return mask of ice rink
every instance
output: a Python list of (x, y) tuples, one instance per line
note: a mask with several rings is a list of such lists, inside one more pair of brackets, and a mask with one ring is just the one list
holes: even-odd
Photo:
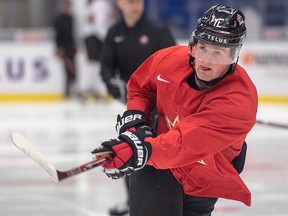
[[(45, 171), (16, 148), (10, 140), (10, 132), (20, 132), (37, 147), (57, 169), (69, 169), (92, 160), (90, 152), (103, 141), (116, 136), (114, 129), (116, 116), (124, 110), (123, 106), (115, 102), (99, 102), (91, 104), (82, 104), (74, 100), (64, 102), (54, 103), (0, 104), (0, 111), (0, 216), (108, 216), (107, 211), (109, 207), (125, 200), (126, 196), (122, 180), (110, 180), (97, 168), (59, 183), (55, 183)], [(257, 124), (247, 138), (248, 146), (248, 152), (246, 166), (242, 176), (253, 194), (252, 206), (248, 207), (241, 203), (235, 201), (221, 200), (217, 203), (213, 216), (288, 216), (288, 129), (283, 129)], [(258, 119), (263, 119), (288, 124), (288, 105), (259, 105)]]

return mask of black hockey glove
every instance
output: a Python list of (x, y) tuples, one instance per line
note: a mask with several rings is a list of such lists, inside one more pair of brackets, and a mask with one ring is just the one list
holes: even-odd
[(127, 103), (127, 97), (126, 99), (127, 93), (126, 82), (122, 80), (119, 78), (115, 77), (115, 78), (110, 79), (106, 84), (109, 92), (114, 98), (119, 100), (124, 103)]
[(92, 151), (92, 154), (98, 154), (103, 152), (112, 151), (113, 153), (113, 157), (112, 161), (104, 165), (104, 171), (109, 178), (116, 179), (128, 176), (134, 172), (143, 168), (151, 156), (152, 148), (150, 143), (143, 140), (147, 137), (154, 137), (153, 133), (150, 127), (146, 126), (140, 126), (136, 132), (130, 131), (125, 131), (119, 135), (118, 139), (112, 139), (108, 141), (103, 142), (100, 147)]
[(120, 97), (121, 96), (119, 87), (116, 86), (110, 83), (107, 85), (107, 88), (110, 95), (114, 97), (115, 99), (119, 99)]
[(136, 110), (126, 110), (121, 117), (119, 114), (117, 117), (117, 123), (115, 127), (119, 135), (125, 131), (127, 130), (132, 131), (136, 131), (139, 127), (144, 125), (148, 126), (149, 124), (149, 122), (144, 113), (140, 111)]

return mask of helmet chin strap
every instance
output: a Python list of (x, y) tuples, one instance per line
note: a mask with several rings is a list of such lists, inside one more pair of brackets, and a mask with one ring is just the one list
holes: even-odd
[(234, 72), (235, 68), (238, 63), (239, 57), (239, 56), (238, 54), (236, 61), (233, 65), (232, 68), (232, 72)]

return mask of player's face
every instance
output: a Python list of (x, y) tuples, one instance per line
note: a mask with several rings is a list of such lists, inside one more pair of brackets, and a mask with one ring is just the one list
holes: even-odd
[(226, 48), (213, 45), (200, 41), (198, 41), (193, 50), (193, 55), (195, 59), (194, 64), (195, 69), (197, 73), (198, 78), (199, 78), (205, 81), (209, 81), (214, 79), (220, 77), (227, 72), (230, 66), (233, 62), (233, 61), (230, 57), (230, 48)]
[(127, 25), (133, 27), (136, 23), (141, 17), (143, 13), (144, 9), (144, 0), (118, 0), (118, 5), (122, 12)]

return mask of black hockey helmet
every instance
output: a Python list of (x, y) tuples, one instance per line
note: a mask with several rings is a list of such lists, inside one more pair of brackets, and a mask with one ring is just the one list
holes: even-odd
[(240, 10), (221, 4), (217, 4), (206, 11), (204, 15), (198, 20), (196, 28), (193, 32), (191, 36), (191, 45), (195, 44), (199, 40), (215, 45), (227, 47), (234, 47), (241, 46), (242, 42), (246, 35), (245, 18), (243, 14)]
[(189, 42), (189, 62), (191, 66), (195, 56), (192, 55), (192, 47), (197, 44), (198, 39), (212, 45), (220, 46), (230, 48), (231, 50), (230, 54), (231, 58), (231, 62), (238, 62), (239, 53), (242, 46), (242, 42), (245, 37), (247, 33), (245, 25), (245, 19), (244, 15), (240, 10), (221, 4), (217, 4), (206, 11), (202, 17), (198, 21), (195, 29), (192, 33)]

